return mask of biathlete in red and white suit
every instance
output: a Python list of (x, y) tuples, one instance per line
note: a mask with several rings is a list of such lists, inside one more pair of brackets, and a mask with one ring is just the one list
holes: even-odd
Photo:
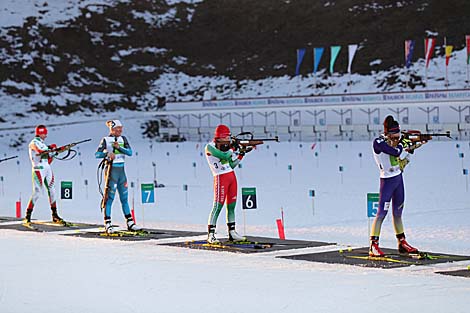
[(226, 219), (229, 233), (229, 241), (247, 240), (246, 238), (238, 234), (235, 229), (235, 211), (237, 196), (237, 180), (233, 169), (238, 165), (243, 158), (245, 153), (250, 151), (251, 149), (244, 151), (236, 152), (230, 145), (230, 129), (225, 125), (218, 125), (215, 130), (214, 138), (212, 142), (208, 143), (205, 147), (206, 158), (213, 175), (214, 181), (214, 197), (213, 206), (208, 219), (208, 237), (207, 241), (210, 243), (217, 243), (219, 242), (215, 236), (215, 231), (218, 217), (224, 204), (227, 203), (227, 215)]
[(58, 223), (64, 223), (63, 219), (57, 214), (56, 194), (54, 174), (50, 165), (52, 162), (53, 158), (58, 152), (47, 153), (48, 150), (57, 148), (56, 144), (46, 145), (44, 141), (46, 138), (48, 133), (47, 128), (43, 125), (38, 125), (35, 130), (35, 138), (29, 143), (29, 155), (32, 166), (32, 178), (33, 192), (28, 204), (24, 222), (29, 224), (31, 221), (31, 217), (34, 206), (38, 199), (41, 191), (45, 188), (48, 194), (52, 215), (53, 222)]

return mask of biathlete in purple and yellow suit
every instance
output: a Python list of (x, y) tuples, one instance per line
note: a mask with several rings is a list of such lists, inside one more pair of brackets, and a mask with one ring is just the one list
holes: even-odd
[(208, 237), (207, 241), (210, 243), (219, 243), (215, 236), (215, 231), (218, 217), (225, 202), (227, 205), (227, 217), (226, 217), (230, 241), (235, 241), (246, 240), (246, 238), (238, 234), (235, 229), (235, 211), (237, 196), (237, 180), (233, 169), (238, 165), (243, 158), (245, 153), (251, 151), (251, 148), (245, 151), (236, 152), (230, 145), (230, 129), (225, 125), (218, 125), (215, 130), (214, 138), (212, 142), (208, 143), (205, 147), (206, 158), (213, 175), (214, 181), (214, 197), (213, 206), (208, 219)]
[(384, 134), (374, 140), (373, 145), (373, 154), (380, 171), (380, 191), (378, 211), (373, 223), (370, 236), (370, 244), (369, 255), (377, 257), (384, 256), (383, 252), (379, 247), (379, 238), (382, 224), (391, 205), (392, 209), (393, 223), (395, 232), (398, 242), (398, 248), (400, 253), (415, 253), (419, 251), (408, 244), (405, 238), (402, 216), (405, 195), (402, 171), (400, 167), (400, 156), (404, 150), (403, 142), (400, 142), (400, 128), (398, 122), (394, 120), (392, 116), (387, 116), (384, 122)]

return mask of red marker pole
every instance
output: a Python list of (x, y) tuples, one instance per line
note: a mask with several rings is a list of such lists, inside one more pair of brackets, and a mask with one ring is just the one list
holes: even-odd
[(16, 204), (16, 218), (21, 218), (21, 200), (19, 201), (17, 201)]
[(276, 221), (278, 229), (279, 237), (279, 239), (284, 240), (285, 240), (285, 238), (284, 227), (281, 219), (277, 219)]
[(132, 217), (134, 221), (135, 224), (136, 222), (135, 213), (134, 208), (132, 208), (131, 213)]

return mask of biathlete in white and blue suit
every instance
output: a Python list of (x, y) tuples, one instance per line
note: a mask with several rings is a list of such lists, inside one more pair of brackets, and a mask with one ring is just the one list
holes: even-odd
[(111, 222), (111, 209), (113, 201), (115, 197), (116, 189), (118, 190), (120, 200), (122, 206), (122, 210), (127, 222), (127, 229), (135, 231), (140, 229), (136, 224), (131, 214), (128, 202), (128, 185), (124, 165), (125, 167), (125, 156), (132, 156), (132, 149), (126, 137), (122, 135), (123, 128), (122, 123), (118, 120), (111, 120), (106, 122), (106, 124), (110, 130), (110, 134), (102, 139), (98, 148), (95, 154), (96, 158), (107, 158), (113, 161), (109, 179), (109, 191), (104, 213), (104, 218), (105, 228), (107, 233), (113, 233), (113, 228)]
[(409, 143), (404, 140), (400, 140), (400, 130), (399, 123), (394, 120), (392, 116), (387, 116), (384, 122), (384, 133), (373, 141), (373, 154), (380, 171), (380, 189), (379, 206), (378, 211), (373, 223), (370, 236), (370, 244), (369, 255), (376, 257), (384, 256), (383, 252), (379, 247), (379, 238), (382, 224), (389, 210), (390, 206), (392, 207), (393, 223), (398, 243), (398, 248), (400, 253), (415, 253), (419, 250), (408, 244), (405, 238), (402, 216), (405, 195), (402, 171), (400, 167), (400, 156)]

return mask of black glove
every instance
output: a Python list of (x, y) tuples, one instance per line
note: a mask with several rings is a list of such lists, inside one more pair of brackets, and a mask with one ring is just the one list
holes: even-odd
[(251, 147), (242, 146), (239, 151), (239, 155), (243, 156), (247, 153), (248, 153), (253, 150), (253, 147), (249, 146)]
[(240, 149), (240, 147), (237, 140), (234, 138), (232, 138), (230, 142), (230, 144), (231, 148), (235, 151), (239, 149)]

